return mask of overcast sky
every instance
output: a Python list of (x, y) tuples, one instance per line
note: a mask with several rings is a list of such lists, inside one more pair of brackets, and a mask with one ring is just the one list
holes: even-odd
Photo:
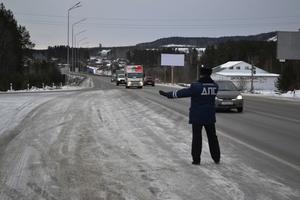
[[(143, 42), (149, 42), (164, 37), (178, 36), (193, 37), (213, 37), (239, 35), (248, 35), (280, 30), (297, 31), (300, 27), (300, 0), (184, 0), (81, 0), (82, 7), (70, 11), (70, 36), (71, 34), (72, 24), (86, 17), (86, 21), (74, 26), (74, 32), (77, 36), (80, 46), (98, 46), (100, 42), (104, 46), (118, 46), (133, 45)], [(79, 1), (75, 0), (0, 0), (4, 3), (5, 7), (13, 12), (19, 24), (25, 26), (30, 33), (32, 41), (36, 44), (36, 48), (41, 49), (50, 46), (67, 44), (67, 10)]]

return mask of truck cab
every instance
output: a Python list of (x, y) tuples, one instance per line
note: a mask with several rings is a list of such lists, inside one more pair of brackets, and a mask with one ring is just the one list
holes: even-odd
[(143, 87), (143, 76), (144, 78), (143, 71), (143, 66), (141, 65), (129, 65), (125, 67), (125, 76), (126, 88), (134, 87), (141, 88)]

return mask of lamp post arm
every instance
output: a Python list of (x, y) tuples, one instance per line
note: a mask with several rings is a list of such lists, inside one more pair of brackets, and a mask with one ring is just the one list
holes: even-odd
[(74, 5), (68, 9), (67, 16), (67, 64), (69, 67), (70, 61), (69, 62), (70, 58), (68, 57), (70, 57), (69, 48), (70, 44), (69, 46), (69, 37), (70, 19), (69, 21), (70, 15), (70, 11), (74, 9), (78, 8), (82, 6), (80, 1), (78, 2)]

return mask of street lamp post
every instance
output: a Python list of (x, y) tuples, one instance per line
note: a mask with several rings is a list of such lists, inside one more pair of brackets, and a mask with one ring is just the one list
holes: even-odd
[(77, 3), (70, 8), (69, 7), (68, 12), (67, 19), (68, 17), (67, 22), (67, 62), (68, 68), (70, 63), (69, 60), (69, 23), (70, 11), (74, 9), (78, 8), (82, 6), (81, 3), (82, 2), (79, 2)]
[[(85, 44), (86, 48), (89, 48), (87, 45), (90, 43), (86, 41), (80, 44), (79, 43), (80, 42), (88, 38), (82, 38), (78, 43), (79, 48), (80, 47), (78, 51), (82, 50), (80, 49), (82, 45), (83, 47)], [(79, 58), (81, 61), (83, 57), (83, 60), (85, 58), (83, 53), (83, 55), (82, 57), (80, 53), (82, 52), (79, 52)], [(79, 68), (80, 72), (82, 70), (82, 66), (80, 62)]]
[(72, 70), (74, 67), (74, 52), (73, 48), (74, 38), (74, 28), (77, 24), (81, 23), (87, 19), (85, 18), (83, 19), (82, 19), (72, 24)]
[(80, 42), (81, 42), (87, 39), (87, 37), (85, 37), (81, 39), (80, 39), (77, 43), (75, 39), (75, 42), (78, 48), (76, 53), (75, 62), (79, 64), (78, 66), (79, 72), (81, 67), (80, 64), (81, 57), (80, 54), (80, 50), (81, 46), (80, 48)]
[(83, 30), (75, 34), (74, 39), (75, 37), (75, 53), (74, 51), (75, 56), (74, 54), (75, 60), (74, 65), (74, 69), (76, 69), (77, 61), (76, 57), (77, 59), (77, 50), (76, 52), (77, 48), (77, 44), (76, 40), (77, 42), (76, 38), (77, 36), (87, 31), (85, 30)]

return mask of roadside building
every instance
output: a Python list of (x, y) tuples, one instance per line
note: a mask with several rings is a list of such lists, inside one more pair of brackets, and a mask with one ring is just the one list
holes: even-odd
[(230, 61), (228, 62), (213, 68), (212, 78), (215, 80), (229, 80), (233, 81), (236, 86), (241, 89), (244, 90), (250, 91), (251, 89), (251, 84), (253, 78), (253, 89), (256, 90), (275, 90), (276, 88), (276, 83), (279, 76), (279, 74), (270, 73), (246, 62), (242, 61)]

